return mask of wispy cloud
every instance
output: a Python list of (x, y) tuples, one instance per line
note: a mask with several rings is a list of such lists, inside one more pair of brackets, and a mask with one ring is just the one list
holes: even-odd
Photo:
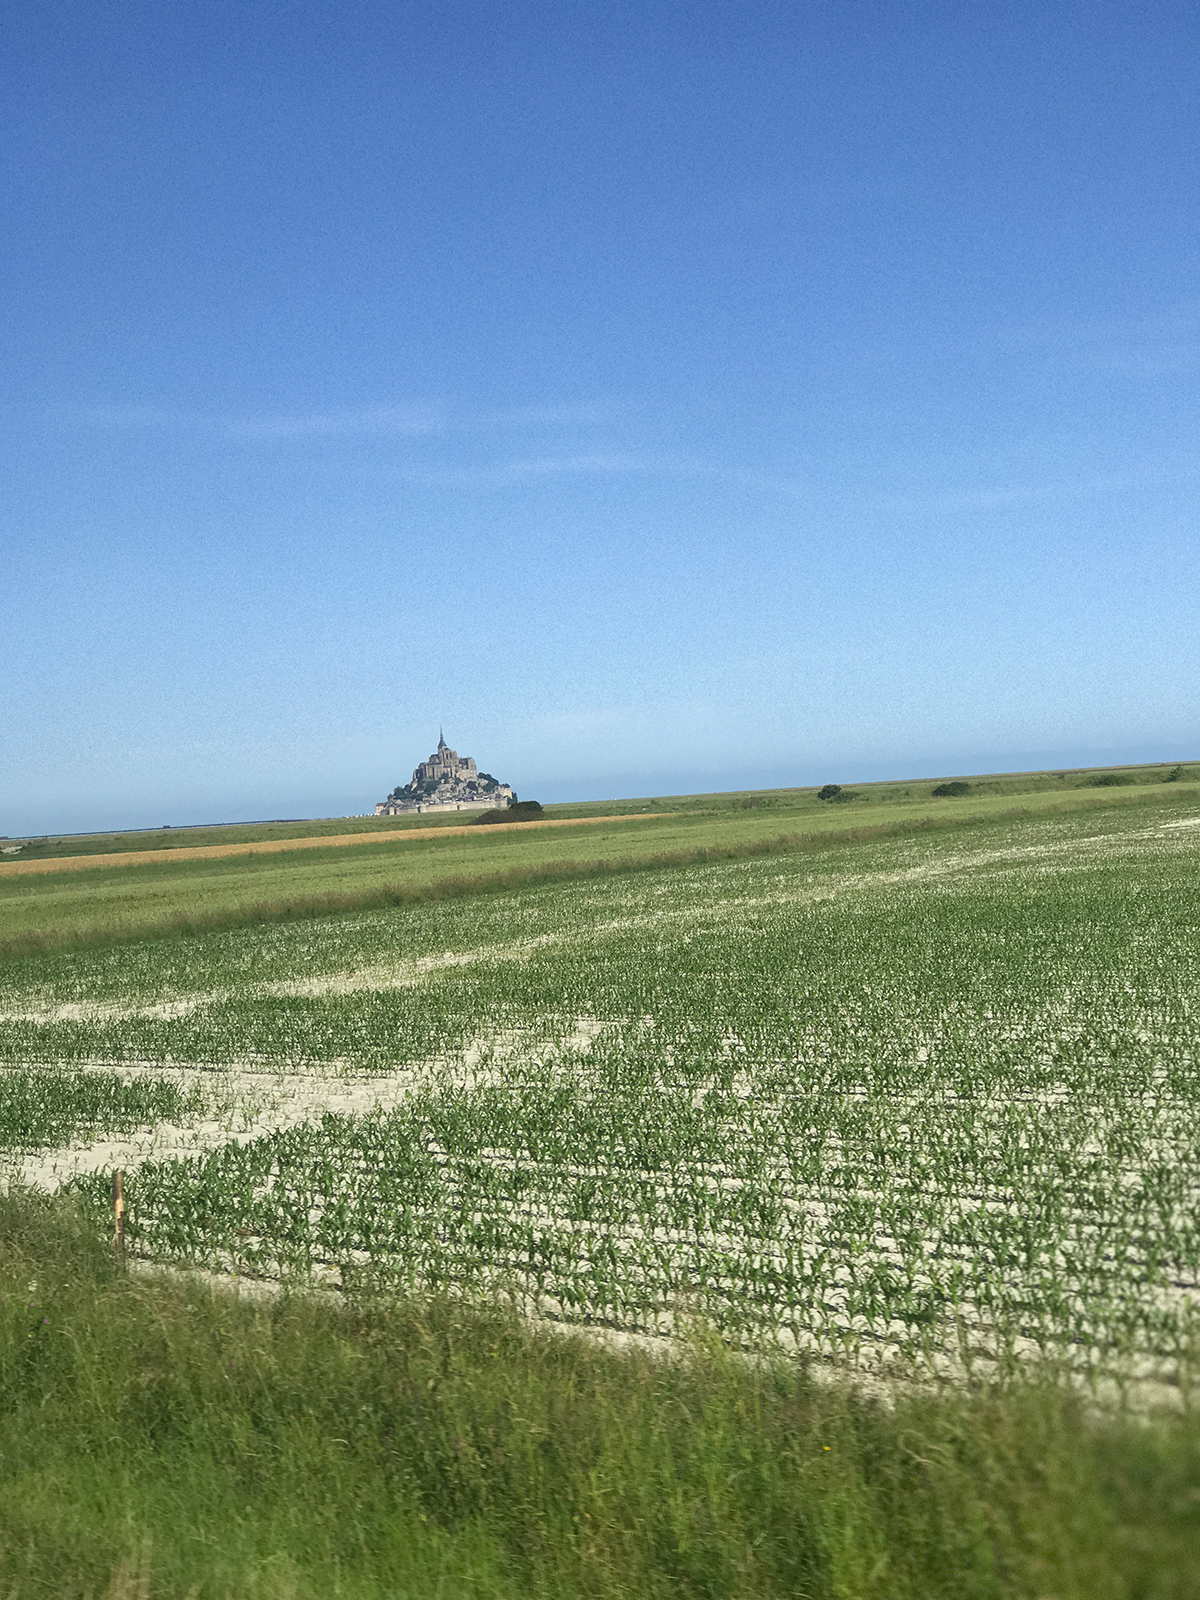
[(743, 487), (773, 495), (809, 501), (831, 498), (826, 492), (794, 478), (684, 456), (658, 457), (595, 454), (514, 462), (509, 469), (516, 476), (543, 476), (555, 473), (629, 473), (705, 479), (722, 484)]
[(953, 514), (1016, 508), (1024, 506), (1085, 499), (1097, 496), (1113, 496), (1194, 483), (1200, 475), (1191, 465), (1136, 472), (1011, 485), (986, 485), (954, 491), (921, 495), (881, 495), (878, 502), (885, 508), (901, 514)]
[(467, 489), (505, 488), (540, 479), (576, 476), (634, 476), (706, 479), (717, 483), (746, 487), (763, 493), (808, 501), (829, 499), (838, 497), (797, 480), (687, 457), (660, 456), (598, 451), (556, 456), (522, 458), (462, 469), (402, 465), (384, 471), (389, 480), (430, 487), (455, 487)]
[(447, 427), (444, 407), (411, 407), (377, 406), (363, 409), (260, 417), (224, 423), (222, 429), (226, 436), (262, 440), (313, 437), (415, 437), (445, 432)]
[(519, 460), (508, 463), (505, 470), (513, 479), (559, 475), (594, 475), (656, 472), (664, 470), (664, 465), (651, 459), (628, 455), (601, 452), (560, 457), (548, 457)]
[(315, 411), (232, 416), (143, 405), (91, 407), (82, 412), (83, 420), (93, 426), (124, 430), (162, 430), (238, 440), (268, 441), (313, 438), (407, 438), (446, 434), (468, 434), (555, 427), (579, 427), (597, 424), (611, 414), (611, 402), (591, 401), (567, 405), (525, 406), (481, 412), (458, 411), (442, 402), (376, 405)]
[(1034, 321), (1019, 326), (993, 330), (990, 336), (983, 335), (985, 344), (1010, 348), (1039, 358), (1045, 364), (1066, 369), (1153, 376), (1193, 370), (1200, 361), (1200, 308), (1185, 305), (1172, 314), (1149, 317), (1079, 320), (1067, 319)]
[(663, 470), (660, 464), (642, 458), (605, 453), (594, 453), (557, 457), (545, 457), (494, 462), (478, 466), (464, 467), (403, 464), (381, 468), (373, 475), (389, 481), (434, 488), (501, 489), (533, 480), (560, 476), (605, 475), (654, 472)]
[(213, 431), (218, 425), (213, 418), (201, 414), (176, 411), (160, 407), (132, 406), (102, 406), (86, 407), (70, 415), (70, 421), (84, 423), (95, 427), (134, 431), (142, 429), (192, 432), (198, 430)]
[(575, 427), (593, 425), (610, 420), (615, 409), (613, 400), (588, 400), (564, 405), (520, 406), (466, 416), (459, 419), (459, 425), (465, 430), (476, 429), (518, 429), (530, 427)]
[[(380, 405), (355, 409), (273, 414), (234, 418), (140, 406), (94, 408), (84, 414), (91, 425), (113, 429), (170, 431), (236, 442), (283, 443), (297, 441), (458, 439), (463, 444), (491, 434), (557, 432), (561, 443), (565, 432), (584, 437), (614, 419), (616, 403), (608, 400), (548, 406), (517, 407), (487, 412), (456, 411), (443, 404)], [(370, 475), (419, 486), (485, 490), (501, 489), (556, 477), (634, 476), (701, 479), (795, 499), (829, 499), (830, 495), (789, 477), (688, 456), (589, 447), (498, 459), (493, 443), (491, 461), (476, 459), (469, 464), (415, 459), (376, 460)]]
[(446, 431), (445, 407), (380, 405), (368, 408), (230, 418), (211, 414), (143, 406), (114, 406), (89, 408), (83, 414), (85, 420), (95, 426), (124, 430), (160, 430), (232, 439), (281, 440), (310, 437), (414, 437)]
[[(817, 486), (798, 477), (685, 454), (584, 447), (533, 454), (500, 454), (497, 437), (509, 431), (576, 430), (581, 441), (615, 415), (613, 402), (587, 402), (568, 406), (522, 407), (491, 412), (457, 412), (443, 404), (382, 405), (353, 409), (225, 418), (146, 407), (97, 408), (85, 414), (94, 425), (112, 428), (181, 431), (232, 441), (271, 442), (369, 439), (402, 441), (442, 440), (439, 459), (398, 448), (395, 455), (359, 462), (356, 470), (370, 479), (428, 489), (499, 492), (558, 478), (627, 478), (692, 479), (817, 507), (853, 503), (861, 510), (901, 516), (964, 515), (1137, 492), (1197, 481), (1197, 469), (1192, 461), (1161, 460), (1124, 473), (1038, 478), (1031, 481), (987, 482), (992, 473), (980, 463), (964, 464), (952, 486), (943, 472), (932, 472), (928, 482), (898, 490), (878, 481)], [(1075, 336), (1085, 346), (1089, 331), (1080, 329)], [(488, 435), (493, 436), (490, 450), (478, 448)], [(1068, 346), (1071, 340), (1060, 330), (1059, 341)]]

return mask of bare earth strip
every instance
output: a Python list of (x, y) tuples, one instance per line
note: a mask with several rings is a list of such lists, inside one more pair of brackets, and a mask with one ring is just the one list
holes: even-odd
[(164, 864), (181, 860), (206, 859), (355, 845), (408, 842), (474, 833), (482, 837), (501, 832), (629, 822), (652, 819), (670, 814), (642, 812), (608, 817), (586, 817), (494, 824), (482, 833), (477, 824), (400, 831), (390, 834), (377, 832), (250, 842), (222, 845), (169, 848), (158, 850), (62, 857), (0, 864), (0, 876), (75, 870), (101, 867)]

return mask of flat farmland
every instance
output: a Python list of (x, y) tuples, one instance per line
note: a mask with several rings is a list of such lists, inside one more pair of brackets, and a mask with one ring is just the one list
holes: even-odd
[[(638, 871), (12, 960), (0, 970), (0, 1149), (9, 1180), (76, 1191), (101, 1218), (113, 1168), (126, 1172), (130, 1247), (145, 1258), (252, 1276), (507, 1299), (541, 1317), (664, 1338), (700, 1320), (737, 1345), (802, 1351), (871, 1368), (954, 1370), (1044, 1353), (1090, 1374), (1166, 1377), (1191, 1355), (1200, 1294), (1200, 801), (1182, 786), (1157, 798), (997, 821), (978, 814), (970, 828), (855, 840), (742, 859), (653, 866), (651, 852), (708, 847), (712, 818), (654, 820), (593, 835), (595, 854), (645, 848)], [(497, 840), (441, 840), (420, 858), (434, 875), (529, 863), (532, 835)], [(180, 864), (164, 893), (218, 881), (262, 899), (280, 858)], [(771, 838), (753, 815), (732, 822), (729, 847)], [(97, 882), (98, 896), (145, 884), (132, 866)], [(374, 846), (363, 846), (318, 869), (362, 871)]]
[(811, 791), (778, 795), (646, 802), (613, 817), (570, 806), (550, 811), (548, 823), (459, 827), (442, 819), (360, 819), (355, 833), (345, 833), (346, 824), (287, 824), (50, 842), (41, 856), (0, 860), (0, 957), (251, 923), (289, 916), (399, 904), (648, 867), (825, 850), (842, 841), (934, 830), (969, 828), (1000, 820), (1175, 806), (1200, 799), (1200, 786), (1185, 783), (980, 794), (949, 802), (895, 786), (863, 790), (862, 804), (823, 805)]
[[(4, 863), (0, 870), (3, 877), (23, 877), (81, 870), (95, 871), (113, 867), (154, 867), (196, 861), (334, 848), (408, 844), (418, 846), (428, 841), (433, 830), (393, 829), (383, 842), (377, 833), (320, 834), (310, 837), (299, 835), (284, 839), (239, 841), (199, 845), (189, 845), (73, 855), (56, 854), (30, 860)], [(536, 830), (580, 826), (596, 826), (596, 822), (584, 817), (490, 823), (493, 830), (530, 832)], [(470, 822), (455, 826), (443, 826), (437, 830), (436, 839), (440, 844), (447, 836), (479, 838)], [(601, 818), (600, 822), (629, 822), (643, 819), (629, 814), (620, 818)]]

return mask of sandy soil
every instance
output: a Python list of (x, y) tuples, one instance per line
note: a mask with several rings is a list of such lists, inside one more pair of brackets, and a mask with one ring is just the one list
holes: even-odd
[[(477, 823), (431, 829), (416, 829), (392, 833), (368, 832), (279, 840), (242, 842), (225, 845), (182, 847), (0, 863), (0, 875), (6, 876), (104, 867), (170, 863), (179, 860), (205, 859), (354, 845), (409, 842), (479, 832)], [(489, 826), (488, 833), (591, 825), (651, 819), (669, 814), (643, 812), (617, 816), (588, 817), (494, 824)]]
[(317, 1123), (328, 1112), (357, 1116), (398, 1107), (417, 1085), (432, 1083), (466, 1085), (504, 1083), (521, 1063), (555, 1049), (585, 1056), (606, 1025), (599, 1019), (583, 1015), (564, 1022), (557, 1034), (536, 1038), (513, 1031), (477, 1037), (456, 1058), (425, 1061), (384, 1076), (355, 1075), (351, 1062), (327, 1062), (325, 1072), (283, 1071), (258, 1061), (222, 1068), (167, 1067), (154, 1063), (95, 1063), (79, 1070), (114, 1072), (128, 1081), (145, 1076), (170, 1079), (185, 1088), (198, 1080), (225, 1102), (225, 1113), (188, 1124), (150, 1123), (122, 1137), (106, 1135), (56, 1148), (0, 1156), (0, 1183), (16, 1181), (52, 1191), (79, 1174), (120, 1169), (129, 1172), (145, 1161), (184, 1158), (231, 1143), (243, 1144), (304, 1123)]

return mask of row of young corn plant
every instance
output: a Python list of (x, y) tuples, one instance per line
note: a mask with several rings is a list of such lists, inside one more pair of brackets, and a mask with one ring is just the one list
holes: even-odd
[[(503, 1282), (544, 1311), (661, 1331), (681, 1309), (711, 1318), (735, 1337), (781, 1336), (826, 1348), (873, 1343), (909, 1353), (965, 1324), (985, 1344), (1018, 1339), (1053, 1347), (1171, 1356), (1186, 1332), (1186, 1318), (1161, 1310), (1156, 1291), (1195, 1287), (1200, 1269), (1193, 1185), (1183, 1157), (1195, 1135), (1195, 1114), (1153, 1124), (1157, 1161), (1134, 1183), (1125, 1157), (1105, 1162), (1091, 1150), (1094, 1119), (1074, 1105), (1022, 1108), (1026, 1125), (1054, 1148), (1051, 1160), (1026, 1136), (1013, 1145), (1014, 1107), (977, 1108), (968, 1160), (933, 1108), (903, 1107), (910, 1140), (888, 1153), (864, 1134), (901, 1108), (825, 1096), (811, 1117), (794, 1100), (773, 1122), (751, 1097), (696, 1105), (692, 1095), (631, 1093), (590, 1073), (572, 1083), (560, 1070), (514, 1089), (423, 1091), (387, 1116), (334, 1118), (196, 1160), (144, 1167), (130, 1184), (134, 1235), (153, 1254), (235, 1261), (243, 1270), (372, 1272), (397, 1281), (479, 1288)], [(1136, 1144), (1137, 1126), (1129, 1122), (1120, 1145)]]
[(1153, 816), (1080, 816), (993, 825), (973, 832), (966, 847), (939, 836), (885, 841), (821, 853), (620, 877), (409, 908), (401, 914), (379, 911), (235, 930), (196, 938), (156, 939), (140, 944), (13, 961), (0, 965), (0, 1018), (61, 1007), (120, 1006), (251, 991), (296, 977), (336, 976), (384, 963), (483, 948), (508, 948), (549, 935), (571, 937), (630, 918), (667, 922), (676, 917), (691, 924), (706, 913), (722, 918), (744, 898), (748, 903), (809, 893), (840, 900), (879, 880), (902, 885), (922, 876), (1005, 871), (1009, 862), (1053, 869), (1060, 860), (1088, 861), (1176, 854), (1191, 847), (1188, 832), (1172, 826), (1180, 806), (1163, 805), (1161, 825)]
[[(997, 830), (970, 854), (923, 840), (847, 853), (838, 868), (774, 861), (545, 889), (463, 907), (437, 907), (274, 930), (228, 935), (162, 959), (172, 973), (153, 985), (142, 949), (123, 992), (110, 961), (91, 1013), (75, 992), (69, 1014), (29, 987), (0, 1034), (8, 1060), (52, 1070), (151, 1062), (217, 1078), (244, 1068), (342, 1073), (365, 1084), (408, 1074), (414, 1089), (398, 1109), (324, 1119), (182, 1161), (148, 1163), (129, 1177), (130, 1239), (148, 1254), (270, 1272), (318, 1273), (511, 1294), (549, 1314), (660, 1332), (701, 1315), (738, 1340), (911, 1356), (947, 1348), (1057, 1348), (1087, 1362), (1170, 1357), (1188, 1339), (1200, 1262), (1196, 1185), (1200, 1108), (1197, 1086), (1195, 833), (1115, 826), (1093, 840), (1072, 823)], [(212, 991), (192, 989), (207, 959)]]
[(165, 1122), (188, 1123), (205, 1114), (210, 1105), (198, 1084), (184, 1086), (172, 1078), (149, 1076), (130, 1081), (117, 1072), (81, 1072), (50, 1068), (11, 1068), (0, 1073), (0, 1177), (10, 1159), (30, 1151), (88, 1140), (103, 1134), (117, 1135)]

